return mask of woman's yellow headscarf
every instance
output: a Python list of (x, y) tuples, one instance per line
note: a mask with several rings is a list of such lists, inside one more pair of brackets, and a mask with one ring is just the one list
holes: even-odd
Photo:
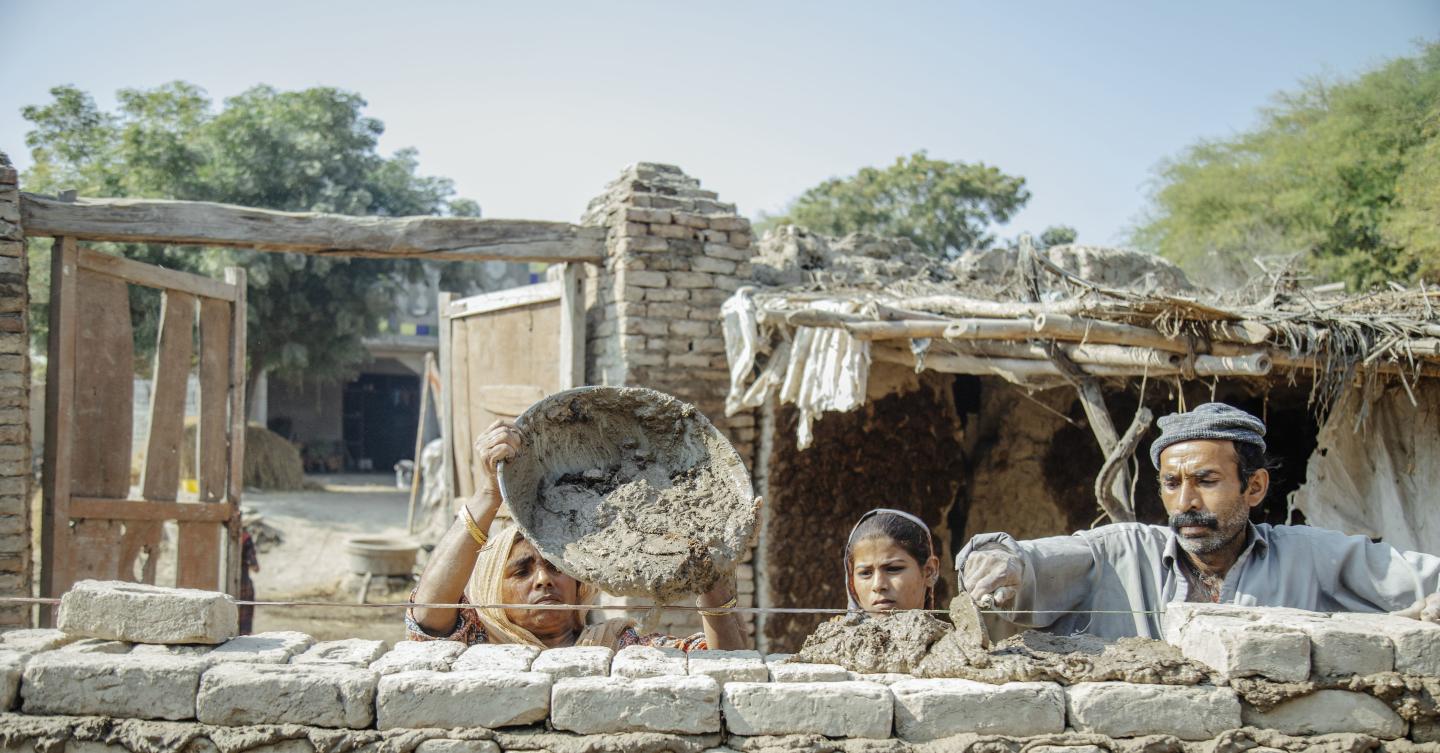
[[(514, 525), (497, 520), (493, 525), (488, 542), (480, 552), (465, 591), (467, 602), (477, 605), (490, 605), (504, 603), (502, 590), (505, 568), (516, 544), (522, 540), (522, 534)], [(545, 645), (528, 630), (512, 622), (501, 607), (476, 608), (477, 617), (484, 626), (488, 643), (522, 644), (544, 649)], [(624, 618), (612, 619), (597, 625), (585, 626), (588, 609), (571, 612), (581, 633), (575, 645), (596, 645), (613, 647), (624, 629), (633, 625), (633, 621)], [(595, 586), (583, 582), (579, 584), (578, 603), (582, 605), (594, 605), (599, 592)]]

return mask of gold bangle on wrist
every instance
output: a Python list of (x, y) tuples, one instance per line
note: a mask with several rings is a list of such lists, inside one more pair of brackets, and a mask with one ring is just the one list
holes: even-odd
[[(730, 609), (737, 606), (738, 595), (732, 597), (727, 601), (713, 609)], [(726, 616), (732, 613), (726, 612), (707, 611), (706, 609), (699, 609), (699, 614), (708, 617), (713, 617)]]
[(488, 536), (479, 526), (475, 521), (463, 502), (459, 509), (457, 517), (463, 522), (470, 536), (479, 547), (483, 548), (486, 544), (488, 540)]

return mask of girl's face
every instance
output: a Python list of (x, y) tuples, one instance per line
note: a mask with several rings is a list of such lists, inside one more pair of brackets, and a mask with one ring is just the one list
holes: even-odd
[(880, 613), (898, 610), (921, 609), (925, 607), (927, 589), (934, 585), (938, 577), (938, 559), (932, 555), (925, 564), (918, 561), (889, 536), (869, 536), (854, 543), (851, 550), (850, 580), (858, 603), (867, 613)]

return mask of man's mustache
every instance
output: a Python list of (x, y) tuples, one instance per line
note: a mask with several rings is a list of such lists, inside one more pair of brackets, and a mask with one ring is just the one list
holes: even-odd
[(1218, 518), (1215, 514), (1194, 510), (1170, 516), (1168, 525), (1174, 530), (1178, 532), (1180, 528), (1185, 527), (1198, 526), (1218, 530), (1219, 524)]

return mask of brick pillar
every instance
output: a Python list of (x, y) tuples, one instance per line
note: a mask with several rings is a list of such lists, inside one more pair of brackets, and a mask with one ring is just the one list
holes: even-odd
[[(589, 267), (586, 291), (588, 312), (587, 381), (592, 384), (642, 386), (666, 392), (696, 405), (733, 443), (748, 467), (753, 469), (756, 423), (752, 412), (726, 418), (723, 403), (730, 384), (720, 317), (721, 304), (751, 278), (752, 236), (749, 221), (675, 166), (640, 162), (625, 169), (587, 209), (583, 224), (608, 227), (606, 260), (603, 269)], [(661, 629), (679, 636), (699, 629), (699, 617), (691, 613), (669, 613)], [(753, 605), (753, 568), (747, 564), (737, 573), (741, 607)]]
[[(29, 411), (30, 367), (28, 353), (28, 267), (20, 221), (17, 172), (6, 155), (0, 151), (0, 595), (30, 596), (31, 529), (29, 512), (31, 453), (28, 423)], [(29, 626), (31, 609), (27, 607), (0, 607), (0, 630)]]

